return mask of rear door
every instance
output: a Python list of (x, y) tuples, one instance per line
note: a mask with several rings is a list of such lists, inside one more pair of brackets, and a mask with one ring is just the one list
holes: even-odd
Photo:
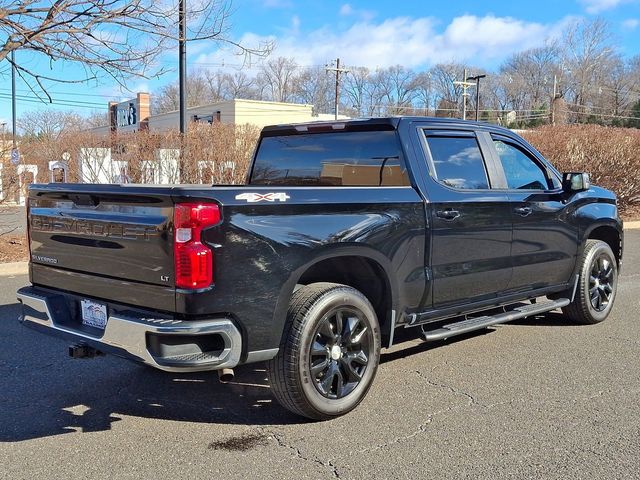
[(533, 152), (529, 150), (525, 144), (512, 137), (496, 134), (491, 134), (491, 145), (495, 151), (506, 180), (510, 214), (513, 222), (513, 237), (512, 254), (513, 274), (508, 288), (512, 291), (523, 291), (561, 284), (569, 281), (576, 262), (578, 232), (576, 224), (571, 222), (571, 215), (567, 204), (563, 202), (563, 194), (560, 181), (551, 169)]
[(446, 130), (419, 128), (418, 132), (424, 156), (429, 168), (428, 188), (431, 226), (427, 233), (431, 235), (432, 296), (434, 309), (496, 297), (507, 288), (511, 274), (510, 254), (512, 234), (509, 199), (506, 192), (490, 188), (497, 180), (494, 163), (485, 161), (483, 152), (486, 148), (486, 136), (478, 135), (472, 130), (451, 129)]

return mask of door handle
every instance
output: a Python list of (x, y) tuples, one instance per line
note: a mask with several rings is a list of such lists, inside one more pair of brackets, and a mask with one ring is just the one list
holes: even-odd
[(436, 216), (443, 219), (448, 220), (453, 220), (459, 217), (460, 217), (460, 212), (456, 210), (448, 209), (446, 210), (440, 210), (436, 212)]
[(514, 209), (515, 213), (523, 217), (525, 217), (531, 214), (532, 213), (532, 209), (529, 207), (519, 207)]

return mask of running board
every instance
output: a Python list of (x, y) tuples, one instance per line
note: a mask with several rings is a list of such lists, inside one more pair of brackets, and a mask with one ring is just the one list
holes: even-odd
[(488, 327), (497, 324), (501, 324), (539, 314), (569, 305), (571, 299), (563, 298), (551, 301), (534, 303), (517, 307), (509, 311), (492, 316), (485, 316), (467, 319), (462, 321), (446, 325), (434, 330), (425, 331), (423, 325), (423, 333), (426, 341), (436, 341)]

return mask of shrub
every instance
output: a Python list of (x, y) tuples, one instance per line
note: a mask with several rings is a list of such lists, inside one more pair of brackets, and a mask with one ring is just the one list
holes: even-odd
[(632, 208), (640, 202), (640, 130), (627, 128), (606, 127), (595, 125), (581, 125), (551, 126), (547, 125), (524, 133), (524, 137), (562, 172), (586, 172), (590, 174), (592, 183), (611, 190), (617, 194), (621, 212)]

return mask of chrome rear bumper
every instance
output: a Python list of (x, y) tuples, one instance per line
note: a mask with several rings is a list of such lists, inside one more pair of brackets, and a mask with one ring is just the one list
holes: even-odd
[[(218, 318), (209, 320), (187, 321), (176, 319), (157, 319), (138, 316), (125, 316), (114, 314), (109, 314), (104, 332), (94, 334), (69, 326), (68, 312), (64, 311), (64, 305), (60, 308), (61, 302), (56, 302), (56, 309), (52, 305), (56, 299), (60, 300), (65, 295), (51, 294), (29, 286), (17, 291), (17, 298), (22, 304), (21, 322), (52, 334), (70, 337), (75, 341), (80, 343), (84, 342), (98, 349), (128, 357), (162, 370), (174, 372), (191, 372), (235, 367), (241, 359), (242, 340), (240, 332), (231, 320), (226, 318)], [(169, 344), (173, 347), (181, 343), (181, 335), (185, 338), (184, 345), (192, 345), (194, 336), (218, 336), (217, 340), (220, 345), (215, 351), (186, 353), (175, 355), (161, 355), (149, 348), (149, 338), (154, 335), (158, 338), (171, 338)]]

